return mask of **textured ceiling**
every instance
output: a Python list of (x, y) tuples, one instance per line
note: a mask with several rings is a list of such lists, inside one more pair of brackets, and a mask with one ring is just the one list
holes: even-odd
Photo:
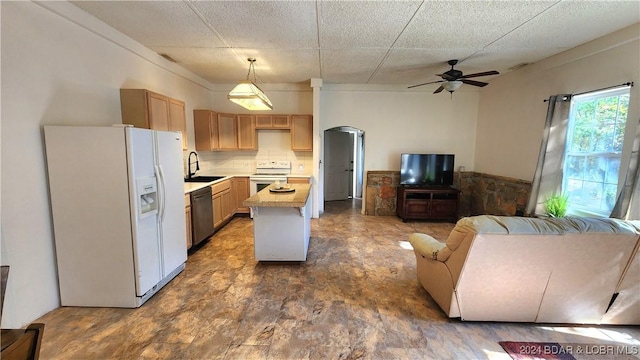
[[(258, 83), (306, 83), (311, 78), (322, 78), (325, 83), (350, 84), (394, 84), (409, 85), (441, 79), (433, 74), (448, 70), (447, 59), (461, 59), (456, 68), (467, 74), (496, 69), (502, 73), (523, 63), (532, 63), (636, 23), (640, 21), (640, 1), (582, 1), (578, 0), (548, 1), (503, 0), (499, 1), (72, 1), (75, 5), (156, 52), (169, 55), (179, 64), (213, 83), (233, 83), (247, 77), (248, 57), (256, 58), (255, 68)], [(492, 75), (475, 79), (490, 82)]]

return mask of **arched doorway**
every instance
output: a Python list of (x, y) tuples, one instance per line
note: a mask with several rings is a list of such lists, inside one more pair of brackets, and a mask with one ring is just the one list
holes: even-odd
[(325, 130), (324, 135), (324, 201), (343, 200), (353, 198), (361, 198), (363, 193), (364, 153), (364, 131), (348, 126), (342, 126)]

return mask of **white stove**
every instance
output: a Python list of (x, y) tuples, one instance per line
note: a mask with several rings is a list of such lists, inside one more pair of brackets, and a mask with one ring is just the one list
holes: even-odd
[(269, 185), (277, 181), (284, 183), (286, 183), (288, 175), (291, 173), (291, 161), (258, 160), (256, 164), (256, 173), (249, 176), (250, 184), (250, 196), (255, 194)]

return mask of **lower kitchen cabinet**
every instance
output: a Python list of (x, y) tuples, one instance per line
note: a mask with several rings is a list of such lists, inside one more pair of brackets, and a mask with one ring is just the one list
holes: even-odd
[(226, 180), (219, 183), (212, 185), (212, 194), (213, 216), (214, 229), (218, 229), (224, 225), (226, 221), (230, 219), (233, 214), (233, 204), (231, 192), (231, 180)]
[(250, 212), (249, 207), (243, 206), (243, 201), (250, 197), (249, 184), (249, 177), (234, 177), (232, 180), (232, 193), (234, 201), (234, 213), (239, 213), (246, 214)]
[(193, 240), (191, 224), (191, 210), (190, 195), (186, 193), (185, 198), (185, 210), (186, 232), (186, 239), (187, 249), (190, 249), (192, 246)]
[(310, 182), (310, 178), (308, 177), (288, 177), (287, 179), (287, 183), (292, 184), (309, 184)]

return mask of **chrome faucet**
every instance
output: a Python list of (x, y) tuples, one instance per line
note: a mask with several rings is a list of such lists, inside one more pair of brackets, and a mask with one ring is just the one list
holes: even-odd
[[(196, 152), (193, 151), (189, 153), (188, 160), (188, 174), (187, 178), (190, 179), (192, 178), (192, 175), (196, 175), (195, 174), (199, 169), (200, 171), (198, 156)], [(191, 159), (191, 155), (195, 155), (196, 159), (195, 164), (196, 164), (196, 168), (194, 172), (192, 174), (191, 169), (191, 163), (192, 165)]]

